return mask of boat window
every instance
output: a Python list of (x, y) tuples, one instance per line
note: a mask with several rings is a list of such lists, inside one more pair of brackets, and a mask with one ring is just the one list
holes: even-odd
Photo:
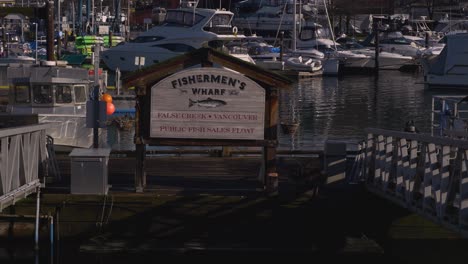
[(138, 37), (130, 41), (132, 43), (140, 43), (153, 42), (158, 41), (164, 39), (164, 37), (158, 36), (138, 36)]
[(28, 84), (17, 84), (14, 86), (15, 96), (15, 103), (30, 103), (30, 99), (29, 88)]
[(34, 103), (39, 104), (48, 104), (52, 103), (52, 91), (51, 86), (47, 85), (34, 85), (33, 87), (33, 91)]
[(58, 103), (71, 103), (72, 101), (72, 87), (70, 86), (56, 86), (55, 89), (55, 102)]
[(216, 14), (218, 15), (214, 15), (209, 24), (211, 26), (209, 27), (224, 26), (230, 26), (231, 18), (232, 18), (231, 15), (227, 14)]
[(86, 90), (85, 86), (79, 85), (81, 86), (76, 86), (74, 87), (75, 93), (75, 102), (78, 103), (86, 102)]
[(177, 43), (171, 43), (173, 44), (168, 44), (154, 45), (151, 47), (160, 47), (169, 50), (173, 52), (183, 52), (181, 53), (189, 52), (195, 50), (195, 48), (191, 46), (185, 44)]
[(166, 18), (164, 22), (166, 27), (167, 26), (190, 26), (194, 25), (198, 23), (203, 19), (204, 19), (204, 16), (190, 12), (175, 10), (171, 11), (167, 11)]

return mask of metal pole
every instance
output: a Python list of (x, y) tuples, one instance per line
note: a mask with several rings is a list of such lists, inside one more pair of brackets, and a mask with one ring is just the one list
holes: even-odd
[[(98, 85), (94, 85), (93, 94), (94, 113), (93, 132), (93, 148), (99, 148), (99, 87)], [(95, 76), (97, 73), (98, 72), (95, 72)]]
[(60, 1), (62, 0), (57, 0), (57, 16), (58, 30), (60, 34), (61, 31), (61, 6)]
[(21, 42), (24, 42), (24, 32), (23, 25), (23, 21), (21, 18), (20, 22), (21, 20)]
[(78, 34), (75, 35), (81, 35), (83, 31), (83, 14), (82, 10), (83, 4), (83, 0), (79, 0), (77, 8), (78, 8)]
[(6, 33), (6, 56), (8, 59), (9, 55), (9, 49), (10, 51), (9, 46), (9, 33)]
[(35, 26), (35, 64), (38, 64), (38, 25), (37, 23), (33, 23)]
[(297, 35), (296, 26), (297, 21), (296, 12), (296, 4), (297, 4), (296, 0), (294, 0), (293, 3), (294, 7), (293, 5), (293, 35), (292, 50), (295, 51), (296, 51), (296, 46), (297, 48), (296, 41), (296, 33)]
[(130, 0), (127, 0), (127, 33), (128, 31), (127, 37), (127, 41), (131, 40), (130, 39), (131, 24), (130, 23)]
[(99, 78), (99, 54), (100, 46), (99, 41), (97, 41), (94, 47), (94, 101), (94, 114), (93, 137), (93, 148), (99, 148), (99, 97), (100, 93)]
[(99, 78), (98, 74), (100, 58), (100, 39), (96, 39), (96, 41), (94, 47), (94, 69), (95, 73), (94, 78), (94, 83), (99, 86)]
[(379, 32), (377, 23), (378, 22), (373, 19), (373, 29), (375, 36), (375, 66), (374, 70), (376, 75), (378, 74), (379, 68)]
[(40, 204), (40, 187), (37, 187), (37, 194), (36, 209), (36, 213), (35, 230), (35, 249), (38, 250), (39, 248), (39, 222)]
[(72, 33), (73, 31), (76, 35), (75, 25), (76, 27), (75, 22), (76, 24), (75, 17), (75, 1), (73, 0), (71, 4), (72, 18)]
[(95, 25), (95, 17), (96, 19), (95, 12), (95, 4), (94, 0), (92, 0), (91, 7), (92, 17), (92, 21), (91, 19), (92, 23), (91, 24), (92, 34), (96, 34)]
[[(86, 9), (86, 23), (87, 25), (90, 24), (90, 0), (87, 0)], [(86, 31), (85, 34), (89, 33), (87, 31), (87, 28), (85, 28)]]
[(7, 51), (7, 38), (6, 34), (5, 29), (6, 28), (2, 27), (2, 38), (3, 52), (2, 56), (5, 57), (6, 57)]
[(53, 7), (54, 9), (54, 1), (48, 1), (47, 4), (47, 37), (46, 41), (47, 49), (47, 60), (50, 61), (54, 61), (54, 12)]
[(50, 256), (52, 260), (54, 256), (54, 217), (49, 215), (49, 221), (50, 241)]

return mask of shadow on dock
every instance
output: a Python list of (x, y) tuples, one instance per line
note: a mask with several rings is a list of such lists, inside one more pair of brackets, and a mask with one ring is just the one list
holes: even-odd
[[(60, 239), (55, 242), (55, 252), (51, 257), (47, 232), (47, 223), (41, 223), (42, 250), (41, 263), (48, 263), (51, 258), (55, 259), (54, 263), (150, 263), (175, 257), (189, 260), (202, 259), (216, 262), (246, 257), (258, 257), (267, 261), (283, 259), (290, 261), (345, 261), (358, 260), (367, 263), (454, 263), (468, 257), (467, 241), (444, 229), (368, 192), (359, 184), (350, 184), (345, 181), (324, 185), (321, 176), (321, 162), (319, 158), (303, 158), (280, 157), (279, 162), (280, 181), (278, 194), (270, 195), (263, 192), (257, 180), (257, 174), (260, 162), (258, 157), (243, 158), (235, 157), (159, 157), (150, 159), (147, 164), (148, 186), (144, 193), (133, 193), (132, 158), (112, 158), (109, 165), (111, 189), (108, 195), (69, 195), (69, 179), (66, 157), (59, 162), (64, 173), (63, 182), (48, 185), (43, 194), (42, 201), (42, 212), (60, 212), (56, 226)], [(19, 260), (32, 254), (21, 253), (22, 248), (32, 249), (32, 236), (26, 235), (12, 240), (7, 238), (0, 241), (0, 248), (9, 249), (9, 258)], [(31, 214), (35, 208), (35, 198), (28, 198), (15, 205), (16, 214)], [(5, 259), (0, 251), (0, 263)]]

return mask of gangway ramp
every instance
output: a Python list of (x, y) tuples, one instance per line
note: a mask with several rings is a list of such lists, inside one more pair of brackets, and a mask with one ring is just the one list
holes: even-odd
[[(44, 164), (47, 158), (46, 141), (46, 129), (47, 125), (42, 124), (0, 129), (0, 212), (7, 207), (15, 204), (15, 203), (33, 193), (37, 193), (36, 217), (36, 230), (35, 237), (36, 247), (38, 247), (39, 208), (40, 205), (39, 198), (41, 183), (39, 176), (40, 164)], [(9, 217), (1, 213), (1, 216)]]
[(445, 227), (457, 232), (464, 237), (468, 237), (468, 141), (446, 137), (439, 137), (423, 134), (367, 128), (367, 140), (362, 142), (359, 153), (356, 158), (352, 177), (354, 181), (364, 183), (368, 190), (386, 198)]

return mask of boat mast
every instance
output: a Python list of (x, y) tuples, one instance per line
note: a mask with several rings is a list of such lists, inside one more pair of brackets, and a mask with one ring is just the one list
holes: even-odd
[(297, 44), (296, 33), (297, 35), (296, 30), (297, 19), (296, 14), (296, 6), (297, 0), (294, 0), (293, 3), (293, 35), (292, 50), (295, 51), (296, 51)]
[(113, 28), (114, 32), (120, 33), (120, 19), (121, 14), (120, 12), (121, 4), (120, 0), (114, 0), (114, 19), (112, 23), (113, 23)]
[(331, 35), (333, 42), (335, 50), (337, 50), (335, 39), (335, 38), (332, 25), (331, 22), (328, 11), (326, 0), (323, 0), (323, 2), (325, 10), (328, 23), (331, 34)]
[[(90, 24), (90, 0), (87, 0), (86, 9), (86, 24), (88, 25), (89, 22)], [(87, 31), (87, 27), (85, 30)], [(87, 33), (86, 31), (85, 33)]]

